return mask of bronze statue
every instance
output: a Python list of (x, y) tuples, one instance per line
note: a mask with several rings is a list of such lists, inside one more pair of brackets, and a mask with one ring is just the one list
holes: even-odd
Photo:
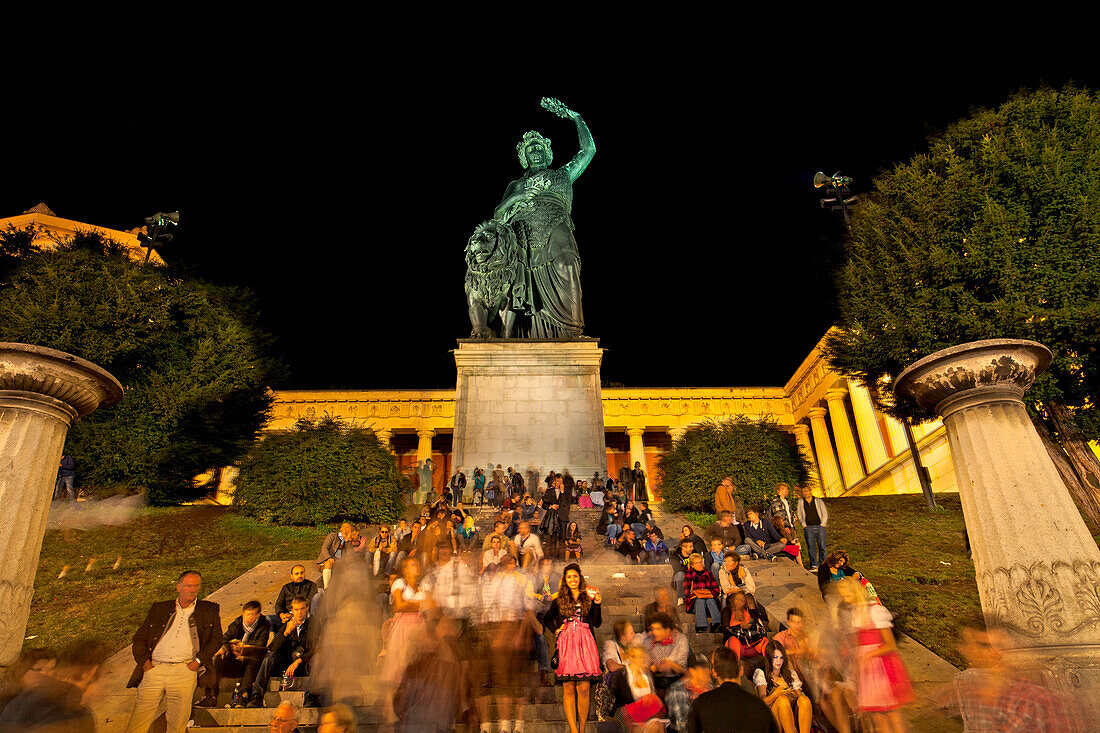
[[(581, 149), (569, 163), (555, 170), (549, 167), (553, 159), (550, 140), (535, 131), (528, 131), (517, 145), (517, 155), (526, 172), (508, 186), (492, 220), (479, 226), (468, 243), (466, 289), (472, 327), (471, 338), (491, 338), (494, 334), (488, 322), (499, 314), (502, 323), (501, 337), (567, 339), (582, 336), (584, 322), (581, 302), (580, 261), (571, 218), (572, 183), (584, 172), (595, 153), (594, 139), (580, 116), (556, 99), (542, 98), (542, 107), (575, 123)], [(518, 264), (508, 256), (513, 250), (518, 255)], [(503, 230), (511, 232), (514, 246)]]

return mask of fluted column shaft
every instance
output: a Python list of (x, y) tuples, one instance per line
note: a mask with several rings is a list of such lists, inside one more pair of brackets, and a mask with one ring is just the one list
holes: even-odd
[(851, 487), (864, 478), (864, 471), (858, 453), (855, 438), (851, 429), (843, 399), (848, 390), (841, 388), (828, 390), (825, 395), (827, 403), (842, 474), (844, 479), (845, 487)]
[(634, 428), (628, 428), (626, 432), (629, 438), (630, 466), (632, 469), (636, 462), (640, 463), (644, 470), (646, 466), (643, 437), (644, 433), (644, 428)]
[(74, 356), (42, 347), (13, 343), (0, 343), (0, 507), (4, 507), (4, 517), (0, 524), (0, 588), (0, 667), (12, 666), (21, 651), (29, 615), (34, 581), (59, 464), (68, 430), (74, 420), (95, 410), (101, 403), (113, 404), (122, 398), (121, 386), (115, 378), (99, 367)]
[(909, 452), (909, 446), (904, 426), (900, 421), (888, 415), (885, 419), (891, 450), (895, 457)]
[(417, 430), (416, 433), (419, 439), (417, 453), (417, 461), (422, 462), (432, 457), (432, 439), (437, 432), (433, 429), (425, 429), (423, 430)]
[(864, 385), (848, 379), (849, 392), (851, 397), (860, 446), (862, 450), (867, 472), (872, 473), (888, 461), (885, 444), (878, 424), (877, 415), (869, 391)]
[(811, 483), (816, 482), (820, 484), (820, 479), (809, 435), (810, 429), (806, 424), (799, 423), (793, 426), (792, 430), (796, 438), (797, 443), (802, 453), (811, 466)]
[(1100, 721), (1100, 553), (1025, 409), (1022, 396), (1051, 361), (1051, 353), (1039, 343), (999, 338), (955, 346), (922, 359), (898, 375), (895, 390), (940, 415), (946, 428), (972, 551), (982, 608), (987, 619), (1000, 621), (1015, 645), (1007, 655), (1030, 673), (1047, 675), (1053, 683), (1085, 707), (1089, 720)]
[(817, 407), (808, 410), (807, 415), (810, 419), (817, 456), (817, 463), (822, 490), (825, 496), (836, 496), (842, 493), (844, 488), (836, 459), (833, 450), (828, 428), (824, 419), (827, 412), (825, 408)]

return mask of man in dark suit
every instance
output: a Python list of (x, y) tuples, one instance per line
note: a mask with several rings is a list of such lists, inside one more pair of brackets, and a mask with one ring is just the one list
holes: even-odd
[(263, 659), (272, 627), (269, 619), (262, 614), (260, 601), (252, 600), (244, 604), (241, 615), (230, 623), (224, 635), (225, 644), (215, 655), (213, 674), (204, 675), (205, 695), (198, 705), (202, 707), (216, 707), (218, 690), (221, 677), (240, 678), (239, 693), (231, 699), (231, 706), (236, 707), (247, 702), (258, 670)]
[(259, 668), (248, 704), (250, 708), (262, 707), (269, 680), (274, 674), (288, 677), (309, 675), (309, 665), (314, 653), (316, 636), (312, 620), (309, 614), (309, 601), (300, 595), (291, 602), (291, 617), (280, 632), (275, 634), (268, 647), (268, 651)]
[(762, 700), (742, 688), (739, 683), (742, 672), (740, 661), (735, 652), (726, 647), (718, 647), (712, 655), (713, 674), (718, 684), (715, 689), (700, 695), (692, 702), (688, 716), (688, 733), (728, 733), (733, 730), (742, 733), (779, 733), (779, 727), (771, 712)]
[(176, 585), (177, 599), (157, 602), (152, 605), (145, 620), (134, 635), (132, 653), (137, 665), (126, 687), (138, 687), (137, 698), (127, 726), (127, 733), (147, 733), (156, 716), (162, 699), (166, 702), (167, 733), (185, 733), (199, 674), (212, 669), (214, 655), (223, 644), (219, 604), (197, 599), (201, 588), (201, 574), (196, 571), (186, 571), (180, 575)]
[(267, 618), (271, 625), (271, 630), (277, 633), (291, 617), (290, 604), (293, 599), (298, 596), (304, 596), (312, 603), (313, 598), (318, 592), (318, 585), (305, 577), (306, 568), (299, 564), (292, 567), (291, 572), (291, 581), (283, 585), (275, 603), (275, 614)]
[(618, 484), (623, 491), (627, 500), (633, 500), (633, 472), (631, 468), (625, 464), (620, 468)]

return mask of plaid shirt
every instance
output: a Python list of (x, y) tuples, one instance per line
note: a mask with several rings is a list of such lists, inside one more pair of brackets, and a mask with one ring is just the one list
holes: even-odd
[(685, 733), (688, 729), (688, 716), (691, 704), (697, 696), (711, 689), (710, 687), (698, 690), (689, 687), (683, 678), (673, 683), (668, 689), (664, 701), (671, 723), (671, 730), (681, 733)]
[(696, 599), (693, 594), (693, 590), (710, 590), (715, 601), (720, 597), (721, 591), (717, 582), (709, 570), (696, 571), (694, 568), (688, 567), (685, 572), (683, 583), (683, 587), (685, 602), (685, 609), (689, 612), (693, 612), (693, 607)]
[(1059, 696), (1044, 687), (1019, 679), (1009, 681), (995, 700), (991, 701), (979, 691), (984, 685), (985, 674), (982, 670), (968, 669), (956, 676), (955, 685), (966, 730), (975, 733), (1082, 733), (1085, 729), (1076, 709)]

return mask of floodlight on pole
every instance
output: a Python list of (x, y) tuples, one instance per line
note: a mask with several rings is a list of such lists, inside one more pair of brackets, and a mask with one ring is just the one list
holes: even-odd
[(152, 251), (170, 242), (175, 237), (172, 233), (161, 230), (171, 226), (177, 226), (180, 221), (180, 212), (158, 212), (151, 216), (145, 218), (145, 225), (146, 233), (138, 235), (139, 240), (143, 241), (147, 252), (144, 262), (148, 263)]

